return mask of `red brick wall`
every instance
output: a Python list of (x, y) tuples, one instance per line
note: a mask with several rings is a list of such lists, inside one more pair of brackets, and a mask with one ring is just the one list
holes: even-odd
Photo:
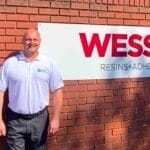
[[(150, 140), (150, 98), (149, 94), (150, 90), (150, 78), (137, 78), (135, 79), (121, 79), (105, 80), (65, 81), (64, 94), (64, 99), (61, 118), (61, 127), (59, 132), (53, 136), (49, 135), (47, 144), (48, 150), (149, 150), (150, 146), (149, 142)], [(150, 0), (44, 0), (0, 0), (0, 64), (2, 64), (5, 58), (9, 56), (13, 52), (22, 50), (21, 37), (26, 29), (30, 27), (37, 27), (37, 22), (48, 22), (69, 23), (92, 24), (117, 25), (142, 26), (150, 26)], [(5, 138), (0, 138), (0, 150), (4, 150)], [(52, 108), (50, 107), (50, 113), (52, 112)]]

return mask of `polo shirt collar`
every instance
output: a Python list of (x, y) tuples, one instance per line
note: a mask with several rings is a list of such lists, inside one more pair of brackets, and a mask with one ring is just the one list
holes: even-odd
[[(27, 60), (28, 62), (28, 60), (25, 56), (23, 52), (21, 52), (18, 58), (21, 60)], [(42, 57), (40, 53), (39, 53), (36, 58), (35, 61), (37, 61), (41, 60)]]

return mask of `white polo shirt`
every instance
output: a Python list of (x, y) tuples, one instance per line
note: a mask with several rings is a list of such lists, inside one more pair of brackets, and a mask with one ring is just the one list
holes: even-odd
[(19, 54), (8, 59), (4, 62), (4, 64), (1, 69), (0, 74), (0, 90), (5, 91), (8, 87), (9, 95), (9, 102), (8, 107), (12, 109), (15, 112), (23, 114), (32, 114), (37, 112), (41, 110), (46, 106), (49, 104), (49, 98), (50, 100), (49, 94), (51, 89), (53, 91), (55, 90), (62, 87), (63, 85), (63, 81), (61, 76), (53, 60), (45, 56), (39, 54), (36, 60), (31, 62), (29, 62), (22, 52)]

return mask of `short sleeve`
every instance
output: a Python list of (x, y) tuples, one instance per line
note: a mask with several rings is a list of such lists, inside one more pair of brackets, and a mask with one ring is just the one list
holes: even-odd
[(57, 67), (55, 62), (53, 61), (52, 65), (52, 69), (50, 77), (50, 89), (53, 91), (58, 89), (64, 86), (63, 80), (59, 70), (58, 67)]
[(8, 74), (8, 61), (5, 61), (3, 65), (0, 69), (0, 91), (4, 91), (3, 92), (7, 89), (8, 83), (8, 78), (7, 80)]

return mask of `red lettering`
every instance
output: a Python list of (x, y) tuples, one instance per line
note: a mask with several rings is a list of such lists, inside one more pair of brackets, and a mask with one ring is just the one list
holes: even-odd
[[(144, 39), (144, 45), (148, 48), (150, 48), (150, 35), (147, 35)], [(150, 51), (144, 50), (143, 54), (146, 56), (150, 57)]]
[(141, 44), (135, 41), (141, 41), (142, 40), (142, 36), (138, 34), (134, 34), (130, 36), (129, 39), (129, 45), (134, 48), (136, 49), (136, 51), (131, 49), (128, 51), (128, 55), (132, 56), (133, 57), (138, 57), (142, 54), (143, 50), (142, 46), (140, 45)]
[(89, 44), (88, 45), (86, 34), (84, 33), (79, 33), (80, 38), (82, 45), (82, 47), (84, 51), (84, 53), (86, 57), (91, 57), (92, 53), (94, 49), (94, 47), (96, 47), (98, 52), (99, 57), (104, 57), (106, 52), (109, 41), (111, 35), (110, 34), (106, 34), (104, 40), (102, 44), (101, 43), (100, 39), (99, 38), (99, 34), (95, 33), (93, 34), (91, 40)]
[[(88, 42), (87, 38), (85, 33), (79, 33), (80, 38), (83, 50), (85, 57), (91, 57), (95, 47), (96, 49), (99, 57), (105, 57), (107, 49), (108, 49), (108, 45), (110, 41), (111, 35), (112, 37), (112, 44), (110, 49), (108, 50), (111, 51), (111, 56), (114, 57), (127, 57), (127, 55), (131, 56), (132, 57), (138, 57), (142, 55), (142, 54), (145, 56), (150, 57), (150, 35), (146, 35), (144, 38), (142, 35), (137, 34), (133, 34), (128, 37), (127, 34), (106, 34), (104, 37), (104, 38), (103, 42), (102, 42), (98, 33), (94, 33), (92, 36), (90, 41)], [(127, 48), (127, 43), (128, 43), (128, 47)], [(146, 47), (144, 50), (144, 46)], [(129, 50), (128, 48), (129, 46), (130, 48)], [(144, 41), (143, 42), (143, 43), (140, 42)]]
[(127, 52), (123, 51), (118, 51), (118, 48), (126, 48), (126, 43), (122, 43), (120, 42), (119, 44), (118, 40), (126, 40), (127, 38), (127, 34), (113, 34), (112, 37), (112, 57), (123, 57), (127, 56)]

